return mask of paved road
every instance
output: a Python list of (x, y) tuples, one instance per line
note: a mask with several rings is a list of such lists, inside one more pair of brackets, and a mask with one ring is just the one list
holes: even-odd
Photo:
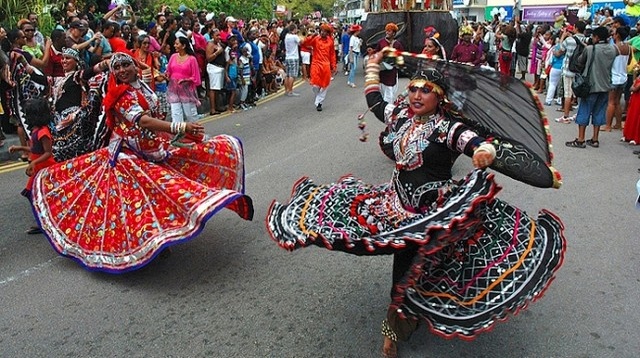
[[(322, 113), (315, 111), (310, 87), (300, 86), (301, 98), (280, 97), (264, 103), (256, 109), (206, 123), (209, 133), (229, 133), (242, 138), (246, 150), (247, 192), (254, 198), (256, 213), (254, 222), (244, 222), (228, 211), (215, 216), (199, 237), (174, 249), (169, 259), (157, 260), (139, 271), (118, 276), (86, 272), (73, 261), (58, 256), (42, 236), (28, 236), (22, 232), (34, 222), (27, 202), (18, 195), (26, 179), (22, 169), (0, 171), (1, 216), (0, 221), (0, 357), (18, 357), (378, 357), (381, 341), (379, 326), (387, 308), (392, 257), (356, 257), (312, 247), (291, 253), (279, 249), (269, 238), (264, 227), (265, 212), (272, 199), (287, 200), (294, 181), (308, 175), (318, 182), (332, 181), (349, 172), (372, 183), (389, 180), (392, 164), (378, 150), (375, 140), (359, 143), (356, 115), (366, 107), (361, 88), (351, 90), (341, 76), (330, 90)], [(421, 328), (409, 343), (400, 346), (401, 357), (640, 357), (639, 311), (636, 304), (640, 296), (638, 248), (640, 213), (632, 207), (640, 160), (631, 154), (632, 148), (618, 141), (621, 132), (602, 133), (600, 148), (570, 149), (562, 144), (575, 136), (576, 126), (550, 122), (555, 142), (555, 166), (562, 172), (565, 185), (559, 190), (535, 189), (498, 175), (498, 180), (504, 187), (501, 196), (532, 214), (545, 207), (559, 214), (565, 222), (568, 250), (564, 266), (542, 300), (473, 342), (439, 339)], [(455, 176), (463, 176), (470, 168), (469, 160), (461, 158), (455, 166)], [(370, 116), (370, 127), (373, 132), (383, 127)]]

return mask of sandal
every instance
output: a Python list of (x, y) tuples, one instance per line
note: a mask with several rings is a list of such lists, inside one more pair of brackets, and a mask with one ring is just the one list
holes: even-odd
[(586, 140), (586, 144), (594, 148), (598, 148), (599, 146), (599, 141), (590, 139), (588, 140)]
[(28, 162), (29, 160), (28, 156), (21, 156), (20, 159), (20, 161), (24, 162)]
[(564, 144), (568, 147), (575, 148), (586, 148), (585, 141), (579, 141), (577, 138), (572, 141), (567, 142)]
[(26, 234), (32, 235), (37, 234), (41, 234), (42, 232), (41, 228), (36, 226), (31, 226), (26, 232)]

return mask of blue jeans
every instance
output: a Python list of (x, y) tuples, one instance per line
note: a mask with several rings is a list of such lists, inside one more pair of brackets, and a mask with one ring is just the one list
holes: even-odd
[(357, 67), (358, 61), (358, 59), (360, 55), (359, 53), (354, 53), (353, 56), (353, 63), (350, 64), (351, 67), (350, 70), (347, 83), (355, 83), (355, 75)]
[(588, 126), (590, 122), (595, 126), (601, 126), (606, 124), (606, 110), (608, 103), (609, 92), (599, 92), (597, 93), (591, 93), (588, 97), (580, 99), (575, 122), (580, 126)]

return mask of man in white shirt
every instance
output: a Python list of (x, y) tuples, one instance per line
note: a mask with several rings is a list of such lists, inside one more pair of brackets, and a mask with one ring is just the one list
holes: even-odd
[(285, 91), (285, 95), (291, 97), (300, 95), (297, 93), (293, 92), (293, 85), (295, 78), (299, 76), (300, 67), (299, 52), (300, 38), (297, 34), (299, 30), (295, 24), (289, 25), (289, 30), (284, 39), (285, 51), (285, 57), (286, 77), (284, 83)]

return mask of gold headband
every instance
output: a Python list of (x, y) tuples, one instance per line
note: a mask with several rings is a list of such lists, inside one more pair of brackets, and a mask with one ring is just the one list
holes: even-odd
[(438, 85), (430, 81), (426, 80), (422, 78), (418, 78), (413, 80), (409, 83), (407, 88), (414, 87), (421, 88), (426, 87), (430, 88), (431, 92), (435, 93), (435, 94), (440, 96), (444, 96), (444, 92), (442, 88)]

